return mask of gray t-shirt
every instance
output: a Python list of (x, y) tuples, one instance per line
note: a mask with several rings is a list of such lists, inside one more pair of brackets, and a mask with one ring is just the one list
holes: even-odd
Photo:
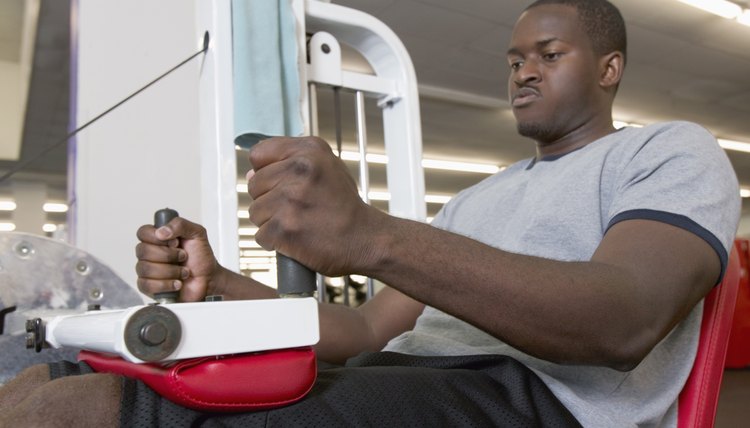
[[(562, 156), (522, 161), (462, 192), (450, 201), (433, 221), (433, 225), (506, 251), (564, 261), (586, 261), (590, 259), (609, 227), (621, 220), (646, 219), (661, 221), (693, 232), (711, 245), (721, 260), (723, 273), (736, 231), (740, 209), (739, 187), (732, 166), (714, 138), (703, 128), (688, 122), (671, 122), (640, 128), (625, 128)], [(694, 361), (703, 306), (701, 302), (633, 371), (623, 372), (603, 367), (560, 365), (532, 357), (465, 322), (428, 306), (419, 318), (414, 329), (392, 340), (384, 350), (419, 355), (464, 355), (489, 353), (513, 356), (534, 370), (585, 427), (676, 426), (677, 399)]]

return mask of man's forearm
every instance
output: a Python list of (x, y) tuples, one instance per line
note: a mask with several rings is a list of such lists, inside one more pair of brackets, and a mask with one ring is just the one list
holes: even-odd
[(669, 331), (701, 297), (706, 285), (710, 288), (718, 272), (715, 268), (706, 268), (705, 257), (718, 259), (708, 245), (688, 232), (659, 223), (631, 224), (613, 227), (619, 243), (629, 241), (627, 248), (582, 262), (563, 262), (505, 252), (471, 239), (407, 220), (394, 219), (385, 236), (372, 239), (386, 248), (376, 251), (385, 256), (363, 273), (377, 278), (412, 297), (464, 320), (529, 354), (552, 361), (577, 364), (600, 364), (626, 368)]
[[(417, 313), (421, 311), (421, 305), (405, 300), (404, 296), (393, 296), (399, 293), (394, 290), (385, 290), (370, 301), (357, 309), (337, 304), (319, 303), (320, 340), (315, 347), (318, 357), (327, 362), (341, 364), (347, 359), (365, 351), (376, 351), (382, 348), (390, 338), (411, 328)], [(250, 278), (221, 267), (222, 271), (217, 277), (213, 293), (222, 294), (225, 300), (246, 300), (279, 298), (276, 290)], [(385, 328), (378, 330), (371, 326), (372, 319), (386, 316), (380, 311), (383, 306), (401, 305), (402, 309), (386, 323), (378, 323)], [(386, 299), (389, 303), (382, 304)]]

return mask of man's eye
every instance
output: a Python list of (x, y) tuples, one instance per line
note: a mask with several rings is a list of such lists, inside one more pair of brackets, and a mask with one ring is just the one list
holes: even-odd
[(517, 71), (523, 64), (523, 62), (521, 61), (513, 61), (510, 63), (510, 67), (513, 71)]
[(543, 56), (544, 59), (550, 61), (558, 60), (561, 55), (560, 53), (556, 52), (552, 52), (550, 53), (545, 53)]

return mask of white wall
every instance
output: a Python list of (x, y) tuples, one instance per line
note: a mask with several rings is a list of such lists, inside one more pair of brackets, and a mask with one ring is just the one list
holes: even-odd
[[(141, 224), (153, 222), (153, 211), (167, 206), (178, 210), (185, 217), (200, 222), (201, 204), (198, 83), (201, 60), (197, 59), (169, 76), (80, 133), (77, 138), (74, 197), (70, 218), (74, 233), (74, 244), (91, 253), (108, 265), (128, 283), (135, 285), (135, 232)], [(78, 126), (86, 122), (199, 49), (196, 22), (195, 1), (177, 0), (78, 0), (77, 28), (78, 32), (77, 113)]]

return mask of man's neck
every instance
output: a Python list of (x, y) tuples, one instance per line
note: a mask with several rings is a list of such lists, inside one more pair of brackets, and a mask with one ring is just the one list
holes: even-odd
[(616, 131), (612, 123), (611, 116), (594, 121), (590, 121), (583, 125), (570, 131), (560, 138), (550, 142), (544, 142), (536, 141), (537, 145), (536, 149), (537, 153), (536, 157), (539, 159), (550, 156), (557, 156), (565, 154), (584, 146)]

